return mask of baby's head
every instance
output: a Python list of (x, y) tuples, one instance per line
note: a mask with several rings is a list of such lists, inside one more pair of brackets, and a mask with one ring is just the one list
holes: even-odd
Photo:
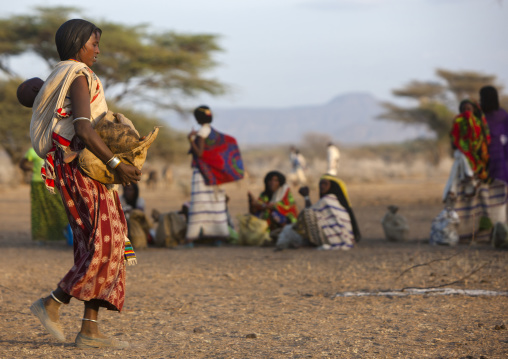
[(23, 106), (32, 108), (36, 97), (39, 91), (42, 87), (44, 83), (39, 77), (35, 77), (25, 81), (18, 87), (17, 92), (17, 96), (18, 100)]

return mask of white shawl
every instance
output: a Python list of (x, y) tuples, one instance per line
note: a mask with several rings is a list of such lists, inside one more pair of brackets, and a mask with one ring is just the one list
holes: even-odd
[(355, 242), (350, 217), (347, 211), (340, 203), (334, 194), (327, 194), (310, 208), (315, 212), (318, 226), (320, 227), (329, 245), (345, 250), (352, 248)]
[(271, 200), (270, 198), (270, 203), (276, 203), (282, 201), (288, 190), (290, 189), (288, 184), (286, 182), (285, 184), (279, 187), (272, 195)]
[(105, 115), (108, 110), (101, 82), (92, 70), (83, 63), (71, 60), (68, 60), (59, 62), (46, 80), (35, 100), (33, 108), (33, 114), (30, 126), (30, 134), (32, 145), (36, 152), (41, 158), (45, 158), (48, 153), (53, 146), (53, 142), (52, 137), (54, 132), (70, 142), (74, 136), (73, 118), (71, 110), (70, 99), (66, 98), (70, 87), (73, 81), (80, 76), (84, 76), (87, 78), (91, 102), (91, 121), (93, 126)]

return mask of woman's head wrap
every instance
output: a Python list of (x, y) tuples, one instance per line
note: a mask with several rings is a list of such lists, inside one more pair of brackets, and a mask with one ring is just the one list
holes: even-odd
[(286, 179), (284, 175), (281, 172), (277, 171), (271, 171), (266, 174), (266, 175), (264, 179), (265, 191), (261, 194), (267, 196), (270, 198), (272, 197), (273, 193), (269, 188), (268, 184), (271, 178), (275, 176), (278, 178), (280, 187), (281, 187), (286, 183)]
[(482, 111), (479, 105), (476, 103), (468, 99), (464, 99), (466, 100), (462, 100), (459, 105), (459, 112), (463, 113), (462, 108), (465, 104), (469, 104), (472, 105), (473, 109), (474, 109), (473, 114), (476, 117), (480, 119), (482, 118)]
[(499, 108), (499, 98), (498, 93), (495, 87), (491, 86), (485, 86), (480, 89), (480, 99), (481, 107), (484, 113), (489, 113), (493, 111), (497, 111)]
[(102, 30), (92, 23), (81, 19), (73, 19), (66, 22), (60, 26), (55, 35), (55, 41), (60, 59), (62, 61), (68, 60), (75, 57), (81, 48), (83, 48), (93, 33), (102, 34)]
[(340, 202), (341, 197), (343, 196), (347, 202), (350, 207), (350, 203), (347, 191), (345, 187), (345, 184), (339, 179), (338, 178), (328, 174), (324, 174), (320, 179), (321, 180), (327, 180), (331, 183), (330, 188), (326, 194), (334, 194)]
[(197, 122), (201, 124), (207, 123), (211, 123), (213, 118), (212, 113), (209, 107), (204, 105), (197, 107), (194, 111), (194, 115)]

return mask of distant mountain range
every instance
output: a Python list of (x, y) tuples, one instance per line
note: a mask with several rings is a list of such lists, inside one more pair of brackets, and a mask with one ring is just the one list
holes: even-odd
[[(345, 144), (371, 144), (401, 142), (430, 135), (428, 131), (423, 128), (415, 126), (407, 126), (395, 122), (377, 119), (383, 110), (380, 104), (372, 95), (365, 93), (351, 93), (336, 97), (329, 102), (322, 105), (306, 105), (284, 108), (215, 108), (211, 105), (214, 116), (213, 124), (219, 131), (227, 133), (235, 137), (242, 145), (285, 144), (293, 143), (297, 144), (305, 134), (310, 132), (329, 135), (335, 142)], [(172, 125), (176, 128), (181, 128), (182, 123), (176, 124), (172, 121)]]

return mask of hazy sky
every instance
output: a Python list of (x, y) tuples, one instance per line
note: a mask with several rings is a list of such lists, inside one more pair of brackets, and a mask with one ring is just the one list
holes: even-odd
[[(369, 92), (381, 100), (392, 99), (390, 91), (413, 79), (426, 80), (436, 79), (434, 73), (437, 67), (453, 70), (473, 70), (497, 75), (503, 85), (508, 86), (508, 0), (502, 4), (497, 0), (213, 0), (134, 0), (102, 0), (94, 2), (75, 2), (75, 6), (82, 7), (86, 18), (91, 21), (102, 19), (129, 24), (147, 23), (154, 29), (197, 33), (201, 32), (218, 34), (224, 51), (216, 57), (222, 65), (210, 74), (233, 87), (233, 94), (207, 102), (212, 106), (229, 107), (278, 107), (324, 103), (338, 95), (350, 92)], [(71, 1), (55, 0), (16, 0), (2, 2), (1, 16), (26, 13), (36, 6), (70, 5)], [(16, 68), (23, 75), (44, 77), (25, 61), (20, 61)]]

